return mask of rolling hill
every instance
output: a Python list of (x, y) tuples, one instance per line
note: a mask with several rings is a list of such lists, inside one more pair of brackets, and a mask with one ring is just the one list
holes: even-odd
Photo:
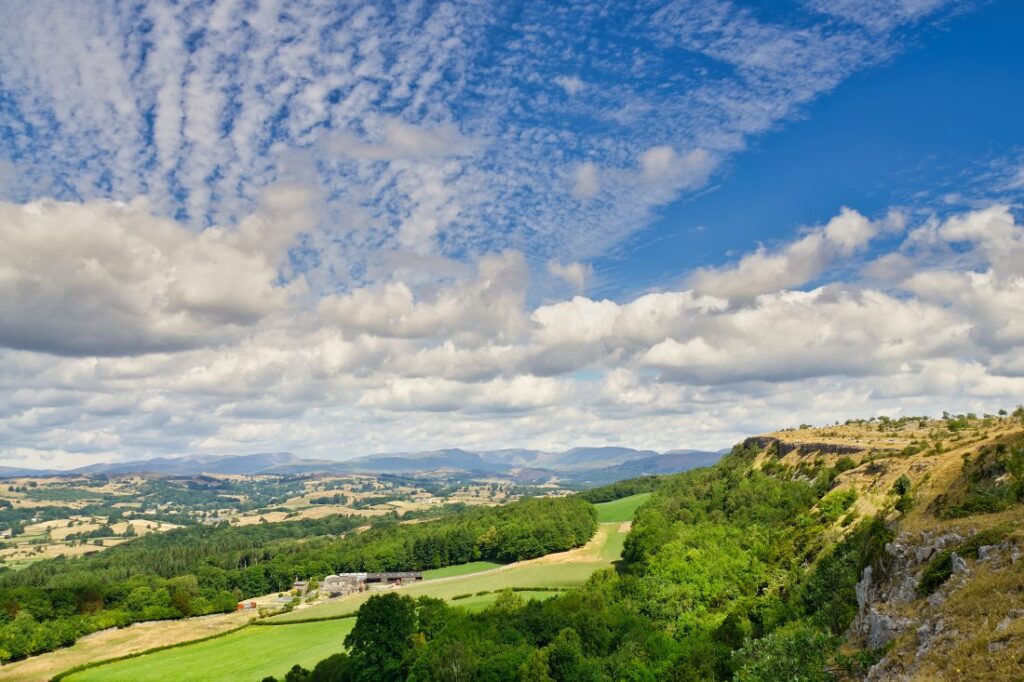
[(11, 467), (0, 468), (0, 478), (60, 475), (116, 475), (140, 473), (173, 476), (190, 476), (202, 474), (260, 474), (345, 473), (448, 474), (495, 475), (530, 481), (545, 480), (555, 477), (577, 484), (598, 484), (644, 474), (673, 473), (710, 464), (720, 458), (723, 452), (682, 450), (664, 453), (620, 447), (579, 447), (562, 452), (516, 449), (473, 451), (456, 448), (420, 452), (375, 454), (346, 460), (306, 459), (286, 452), (223, 456), (211, 455), (194, 455), (94, 464), (69, 470), (35, 469)]

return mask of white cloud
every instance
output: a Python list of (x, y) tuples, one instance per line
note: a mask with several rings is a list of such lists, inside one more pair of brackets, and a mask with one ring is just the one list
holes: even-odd
[(595, 197), (600, 190), (601, 186), (600, 171), (598, 167), (595, 163), (589, 161), (578, 165), (573, 173), (573, 178), (572, 195), (578, 199), (590, 199)]
[(568, 96), (573, 97), (580, 93), (586, 87), (586, 83), (576, 76), (569, 76), (559, 75), (554, 78), (554, 82), (564, 90)]
[(565, 264), (554, 261), (549, 261), (547, 268), (549, 273), (563, 280), (572, 286), (578, 293), (582, 293), (591, 274), (591, 268), (587, 265), (576, 262)]
[(738, 263), (718, 268), (701, 268), (689, 280), (695, 290), (738, 301), (745, 301), (764, 293), (803, 285), (819, 277), (836, 258), (849, 256), (865, 247), (887, 225), (900, 222), (896, 216), (890, 216), (881, 222), (872, 222), (854, 210), (844, 208), (823, 227), (810, 230), (805, 236), (773, 251), (763, 248), (742, 258)]
[(67, 354), (118, 355), (183, 348), (228, 339), (241, 330), (286, 307), (291, 297), (305, 290), (300, 279), (286, 286), (278, 282), (278, 267), (294, 231), (263, 215), (254, 215), (235, 230), (212, 228), (197, 234), (172, 221), (151, 216), (144, 201), (125, 204), (95, 201), (83, 205), (46, 201), (23, 205), (0, 203), (0, 342), (7, 346)]
[[(888, 217), (873, 221), (849, 210), (777, 249), (746, 256), (691, 289), (650, 293), (622, 302), (577, 296), (535, 306), (527, 304), (528, 268), (521, 253), (482, 256), (471, 271), (416, 256), (410, 263), (430, 263), (438, 276), (409, 284), (397, 275), (389, 282), (323, 296), (310, 308), (300, 279), (283, 286), (274, 260), (282, 257), (281, 241), (264, 240), (274, 222), (258, 215), (233, 232), (213, 228), (200, 233), (149, 215), (142, 205), (43, 203), (3, 207), (1, 280), (4, 321), (0, 358), (0, 437), (3, 461), (70, 463), (156, 453), (290, 449), (314, 456), (348, 456), (373, 451), (461, 445), (559, 447), (593, 441), (659, 448), (724, 445), (746, 433), (798, 421), (824, 421), (858, 414), (935, 412), (942, 409), (989, 411), (1017, 402), (1024, 387), (1024, 279), (1019, 272), (1024, 229), (1004, 206), (919, 223), (870, 263), (905, 260), (876, 286), (848, 265), (877, 234), (897, 235), (903, 221)], [(267, 200), (265, 212), (305, 205), (302, 188), (285, 188)], [(798, 278), (770, 263), (799, 264), (807, 253), (815, 265)], [(836, 272), (827, 284), (805, 287), (825, 270)]]
[[(0, 253), (0, 458), (12, 463), (69, 463), (153, 453), (290, 449), (318, 457), (449, 445), (563, 447), (594, 441), (653, 447), (722, 446), (745, 434), (787, 423), (868, 413), (996, 408), (1024, 394), (1023, 232), (1010, 208), (998, 207), (916, 223), (905, 236), (899, 214), (872, 220), (853, 210), (731, 262), (691, 273), (679, 287), (622, 301), (584, 297), (591, 261), (609, 254), (683, 194), (705, 187), (719, 166), (856, 72), (897, 54), (909, 27), (951, 5), (937, 0), (808, 3), (811, 11), (766, 15), (733, 3), (671, 2), (652, 14), (626, 4), (567, 14), (539, 2), (515, 8), (484, 3), (383, 7), (373, 3), (148, 3), (137, 13), (104, 12), (87, 3), (47, 1), (0, 6), (0, 94), (9, 105), (0, 157)], [(579, 295), (537, 303), (528, 276), (545, 268)], [(492, 26), (514, 26), (495, 42)], [(591, 59), (597, 34), (602, 60)]]
[(514, 335), (524, 323), (522, 314), (527, 274), (525, 262), (520, 253), (508, 252), (500, 255), (485, 256), (479, 260), (475, 277), (458, 281), (445, 288), (423, 287), (423, 295), (419, 296), (405, 282), (391, 282), (377, 288), (357, 290), (349, 294), (327, 297), (320, 302), (318, 309), (323, 317), (337, 324), (347, 334), (368, 333), (378, 336), (416, 338), (455, 336), (465, 339), (476, 338), (503, 338)]
[(415, 126), (393, 118), (384, 118), (373, 127), (375, 136), (380, 139), (375, 142), (365, 142), (351, 135), (343, 134), (335, 136), (329, 147), (335, 153), (364, 161), (389, 161), (439, 158), (467, 154), (473, 151), (478, 143), (463, 136), (452, 123), (433, 126)]

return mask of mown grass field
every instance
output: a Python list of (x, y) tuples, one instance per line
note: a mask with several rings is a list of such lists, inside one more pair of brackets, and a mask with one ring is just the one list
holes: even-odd
[(166, 650), (82, 671), (64, 679), (74, 682), (176, 682), (184, 680), (201, 680), (208, 682), (258, 681), (269, 675), (281, 678), (296, 663), (310, 668), (323, 659), (341, 650), (344, 637), (354, 627), (354, 618), (295, 624), (281, 627), (251, 626), (224, 636), (190, 645)]
[[(484, 609), (494, 603), (500, 592), (494, 592), (484, 595), (477, 595), (451, 602), (453, 606), (458, 606), (473, 611), (479, 611)], [(543, 600), (551, 598), (560, 594), (560, 592), (554, 591), (517, 591), (516, 593), (523, 599), (527, 601), (534, 600)]]
[[(80, 672), (67, 678), (73, 682), (156, 682), (199, 679), (212, 682), (235, 680), (258, 680), (268, 675), (280, 677), (296, 663), (310, 669), (318, 661), (340, 650), (343, 638), (354, 625), (354, 618), (336, 618), (354, 612), (374, 591), (336, 599), (268, 619), (277, 625), (250, 626), (220, 638), (158, 652)], [(488, 562), (479, 562), (425, 571), (425, 581), (399, 588), (398, 592), (412, 597), (427, 596), (445, 599), (460, 607), (478, 611), (493, 603), (501, 590), (509, 588), (542, 588), (534, 591), (524, 590), (518, 593), (525, 599), (548, 599), (560, 593), (542, 589), (579, 587), (596, 571), (610, 566), (620, 557), (627, 532), (622, 526), (649, 495), (643, 494), (596, 506), (602, 522), (593, 540), (582, 548), (505, 566)], [(319, 618), (335, 618), (334, 620), (312, 621)]]
[(638, 507), (647, 501), (650, 497), (652, 493), (642, 493), (609, 502), (595, 505), (598, 515), (598, 519), (599, 523), (621, 522), (631, 521)]
[[(602, 543), (592, 551), (575, 556), (564, 562), (535, 560), (493, 570), (455, 577), (445, 580), (422, 581), (399, 589), (401, 593), (412, 597), (427, 596), (449, 600), (458, 595), (483, 591), (497, 591), (513, 587), (526, 588), (579, 587), (597, 570), (610, 566), (613, 559), (605, 557), (605, 545), (610, 542), (617, 544), (621, 554), (621, 542), (616, 529), (601, 528), (604, 534)], [(332, 617), (353, 612), (375, 592), (371, 591), (328, 601), (315, 606), (297, 610), (270, 618), (275, 622), (294, 622), (316, 618)], [(460, 599), (453, 604), (464, 605)]]
[(424, 580), (430, 580), (465, 575), (493, 569), (500, 567), (503, 564), (485, 561), (477, 561), (464, 564), (454, 565), (441, 568), (428, 570), (423, 572), (423, 576)]

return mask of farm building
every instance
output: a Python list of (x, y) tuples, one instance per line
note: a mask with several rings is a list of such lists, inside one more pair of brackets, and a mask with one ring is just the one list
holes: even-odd
[(332, 596), (366, 589), (367, 585), (372, 583), (383, 584), (400, 584), (422, 580), (422, 573), (418, 572), (360, 572), (358, 573), (348, 573), (334, 574), (326, 576), (320, 585), (321, 592)]

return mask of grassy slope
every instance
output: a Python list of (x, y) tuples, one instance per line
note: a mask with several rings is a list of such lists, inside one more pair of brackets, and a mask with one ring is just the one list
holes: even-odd
[(424, 580), (430, 580), (465, 575), (493, 569), (500, 567), (503, 564), (485, 561), (478, 561), (469, 563), (428, 570), (423, 572)]
[[(865, 452), (852, 458), (862, 465), (837, 477), (836, 490), (856, 490), (859, 495), (853, 509), (863, 518), (881, 512), (892, 526), (903, 535), (900, 542), (927, 545), (921, 534), (934, 538), (950, 532), (964, 537), (999, 526), (1011, 528), (1009, 541), (1024, 547), (1024, 505), (1017, 504), (1002, 512), (973, 514), (960, 518), (942, 518), (935, 513), (942, 495), (955, 497), (963, 493), (964, 458), (975, 458), (981, 447), (1020, 435), (1024, 426), (1015, 419), (970, 420), (968, 428), (952, 433), (942, 421), (928, 421), (920, 425), (915, 421), (897, 430), (883, 429), (875, 424), (857, 424), (771, 433), (788, 442), (833, 443), (863, 447)], [(969, 574), (949, 581), (940, 591), (946, 598), (933, 605), (921, 597), (906, 604), (886, 604), (885, 611), (915, 623), (891, 643), (887, 660), (895, 663), (894, 670), (915, 680), (954, 679), (1020, 680), (1018, 661), (1024, 660), (1024, 620), (1013, 616), (1024, 611), (1024, 561), (1009, 565), (1004, 555), (1002, 562), (990, 563), (968, 560)], [(914, 508), (904, 515), (893, 511), (893, 484), (903, 474), (913, 482)], [(823, 459), (833, 463), (839, 455), (791, 452), (779, 461), (792, 465)], [(946, 636), (936, 637), (924, 648), (916, 627), (921, 623), (934, 625), (941, 622)], [(915, 454), (900, 454), (904, 447), (925, 442), (929, 449)], [(1005, 624), (1002, 632), (995, 629), (999, 623)], [(918, 578), (923, 565), (917, 568)]]
[[(619, 523), (601, 525), (594, 539), (583, 548), (476, 573), (416, 583), (400, 588), (401, 593), (414, 597), (428, 596), (451, 600), (453, 596), (484, 591), (493, 591), (514, 587), (577, 587), (585, 582), (594, 571), (607, 567), (620, 556), (625, 535), (619, 528)], [(367, 592), (331, 600), (314, 606), (273, 617), (274, 622), (292, 622), (315, 618), (329, 617), (353, 612), (374, 593)]]
[(173, 621), (152, 621), (134, 624), (126, 628), (101, 631), (79, 639), (74, 645), (3, 666), (0, 670), (0, 679), (12, 682), (36, 682), (47, 679), (59, 672), (98, 660), (108, 659), (141, 652), (160, 646), (170, 645), (218, 634), (244, 625), (254, 614), (235, 612)]
[(598, 513), (598, 519), (599, 523), (621, 522), (631, 521), (633, 519), (636, 509), (644, 503), (650, 498), (651, 493), (642, 493), (609, 502), (594, 505)]
[(353, 628), (355, 620), (351, 618), (338, 620), (290, 625), (286, 627), (248, 627), (238, 632), (205, 642), (160, 652), (84, 671), (66, 678), (74, 682), (167, 682), (183, 680), (203, 680), (207, 682), (232, 682), (236, 680), (259, 680), (268, 675), (280, 677), (296, 663), (310, 668), (324, 658), (341, 650), (344, 637)]

